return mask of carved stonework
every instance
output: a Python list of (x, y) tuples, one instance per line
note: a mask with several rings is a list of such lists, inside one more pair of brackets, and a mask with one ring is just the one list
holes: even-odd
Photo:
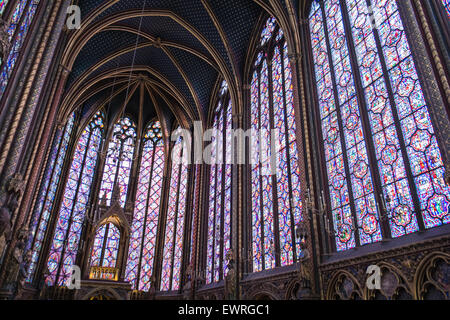
[(15, 175), (11, 177), (7, 185), (7, 191), (12, 194), (19, 196), (23, 194), (25, 186), (25, 181), (24, 183), (23, 177), (20, 173), (16, 173)]
[(257, 274), (250, 274), (244, 277), (240, 284), (240, 298), (244, 300), (285, 300), (300, 299), (296, 297), (300, 290), (298, 276), (298, 264), (276, 270), (267, 270)]
[[(192, 264), (188, 265), (185, 272), (184, 281), (184, 285), (182, 289), (182, 291), (183, 299), (188, 300), (192, 300), (192, 296), (193, 292), (192, 290), (195, 279), (195, 275), (194, 270)], [(152, 283), (154, 282), (153, 280)]]
[(246, 300), (284, 300), (287, 293), (287, 288), (291, 278), (279, 277), (281, 278), (274, 278), (263, 281), (253, 282), (243, 286), (242, 298)]
[(100, 202), (100, 206), (105, 207), (107, 206), (107, 199), (105, 194), (101, 199)]
[[(448, 266), (450, 247), (450, 236), (442, 238), (408, 246), (367, 255), (360, 257), (341, 261), (320, 266), (319, 271), (322, 278), (322, 294), (325, 299), (334, 299), (397, 300), (420, 299), (439, 297), (443, 299), (449, 299), (449, 287), (448, 276), (439, 276), (448, 273)], [(367, 270), (370, 265), (375, 265), (381, 268), (381, 290), (369, 290), (366, 285), (368, 277)], [(350, 286), (349, 280), (353, 285), (353, 289), (349, 290)], [(412, 289), (416, 287), (417, 293)]]
[(129, 201), (126, 202), (125, 209), (125, 215), (126, 215), (129, 222), (130, 224), (132, 220), (132, 216), (134, 211), (135, 204), (134, 202), (129, 200)]

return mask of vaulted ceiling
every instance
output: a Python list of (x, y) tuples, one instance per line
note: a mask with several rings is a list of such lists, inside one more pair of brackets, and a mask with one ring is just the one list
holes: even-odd
[(93, 109), (125, 100), (126, 94), (136, 94), (139, 90), (134, 91), (141, 83), (145, 84), (146, 106), (146, 116), (150, 117), (156, 113), (152, 109), (158, 109), (170, 123), (176, 116), (178, 122), (186, 124), (194, 120), (206, 120), (214, 88), (224, 77), (233, 88), (241, 87), (249, 46), (257, 28), (268, 14), (266, 10), (272, 0), (81, 0), (77, 2), (82, 12), (82, 25), (80, 30), (69, 30), (66, 37), (66, 45), (61, 64), (71, 71), (67, 80), (63, 101), (70, 109), (82, 105), (86, 113), (92, 113)]

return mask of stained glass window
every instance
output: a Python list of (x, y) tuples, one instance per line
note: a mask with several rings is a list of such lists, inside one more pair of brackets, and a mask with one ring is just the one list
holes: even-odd
[(121, 233), (117, 226), (112, 223), (108, 223), (103, 225), (97, 230), (91, 254), (91, 261), (90, 263), (91, 267), (97, 267), (116, 268), (117, 261), (119, 249), (120, 239)]
[[(398, 237), (415, 232), (421, 228), (432, 228), (449, 222), (450, 191), (443, 179), (444, 171), (442, 159), (410, 48), (395, 0), (372, 1), (358, 0), (328, 0), (313, 2), (309, 22), (324, 149), (337, 252), (379, 241), (384, 237)], [(389, 234), (382, 235), (380, 213), (387, 217)], [(357, 92), (362, 94), (363, 99), (358, 99)]]
[(107, 155), (100, 192), (100, 201), (106, 200), (106, 205), (110, 207), (113, 190), (115, 186), (120, 187), (120, 204), (123, 208), (126, 202), (129, 182), (134, 156), (136, 137), (136, 127), (134, 123), (130, 118), (124, 117), (115, 125), (113, 135), (108, 147)]
[(450, 18), (450, 0), (442, 0), (442, 2), (447, 13)]
[(184, 222), (185, 218), (187, 183), (188, 175), (187, 154), (185, 153), (184, 140), (180, 137), (175, 144), (172, 151), (172, 165), (170, 181), (169, 197), (164, 238), (164, 248), (162, 266), (161, 284), (160, 287), (161, 291), (179, 290), (180, 286), (181, 267), (183, 248)]
[(28, 271), (28, 275), (27, 282), (33, 281), (34, 274), (36, 270), (37, 264), (40, 257), (42, 248), (50, 217), (54, 205), (54, 201), (59, 183), (62, 169), (73, 127), (75, 119), (75, 113), (70, 116), (66, 125), (62, 130), (58, 130), (55, 136), (48, 161), (47, 167), (44, 174), (43, 183), (39, 192), (32, 219), (31, 226), (31, 235), (28, 246), (31, 250), (31, 259)]
[(207, 243), (207, 258), (206, 279), (207, 283), (217, 282), (223, 279), (226, 275), (227, 267), (225, 258), (227, 253), (231, 247), (231, 193), (232, 168), (231, 149), (232, 109), (231, 100), (228, 94), (228, 87), (226, 82), (223, 82), (219, 94), (220, 96), (215, 111), (213, 127), (214, 133), (211, 142), (211, 170), (210, 174), (209, 207), (208, 232)]
[[(296, 128), (292, 76), (292, 72), (288, 52), (288, 47), (283, 33), (274, 18), (269, 18), (261, 34), (260, 46), (256, 57), (251, 85), (251, 94), (252, 164), (251, 172), (252, 226), (252, 252), (254, 272), (271, 269), (277, 266), (285, 266), (293, 264), (299, 255), (300, 250), (296, 243), (294, 231), (295, 225), (301, 221), (302, 211), (300, 179), (300, 173), (296, 135)], [(278, 146), (275, 150), (274, 145)]]
[(155, 121), (150, 124), (144, 137), (142, 154), (134, 214), (130, 239), (130, 244), (125, 279), (132, 284), (134, 290), (149, 291), (151, 284), (151, 280), (153, 269), (157, 236), (158, 224), (162, 192), (164, 165), (164, 145), (160, 121)]
[(1, 0), (0, 3), (0, 15), (2, 15), (5, 9), (6, 5), (7, 5), (9, 0)]
[[(8, 30), (9, 38), (11, 45), (9, 55), (7, 54), (7, 59), (4, 61), (0, 61), (1, 68), (0, 79), (0, 96), (4, 93), (10, 77), (18, 59), (20, 51), (22, 47), (38, 7), (40, 0), (19, 0), (13, 12)], [(6, 4), (4, 0), (2, 5), (0, 3), (0, 10), (4, 10)]]
[(63, 286), (69, 278), (71, 267), (75, 264), (80, 240), (81, 233), (91, 193), (91, 186), (93, 181), (102, 139), (104, 122), (101, 112), (99, 112), (81, 134), (75, 149), (62, 200), (58, 213), (55, 230), (47, 264), (49, 274), (45, 282), (50, 286), (56, 285)]

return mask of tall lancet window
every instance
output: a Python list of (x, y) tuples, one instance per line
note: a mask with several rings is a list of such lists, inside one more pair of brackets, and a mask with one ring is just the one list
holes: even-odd
[(46, 280), (47, 284), (51, 286), (56, 285), (61, 286), (65, 285), (70, 276), (71, 267), (76, 263), (76, 259), (79, 246), (81, 233), (91, 193), (91, 187), (93, 180), (99, 152), (103, 135), (104, 121), (101, 113), (99, 112), (81, 134), (75, 149), (67, 180), (65, 187), (61, 205), (59, 209), (53, 240), (50, 249), (47, 265), (49, 273)]
[[(374, 1), (358, 0), (328, 0), (313, 2), (310, 17), (310, 28), (323, 140), (337, 252), (382, 240), (382, 236), (395, 238), (421, 230), (435, 227), (450, 222), (449, 208), (450, 192), (444, 181), (444, 165), (410, 48), (403, 24), (395, 0)], [(383, 219), (380, 219), (380, 212), (387, 221), (382, 232)]]
[(106, 205), (110, 206), (114, 187), (117, 186), (120, 190), (120, 203), (122, 207), (125, 207), (127, 196), (129, 182), (134, 156), (136, 137), (136, 125), (130, 118), (124, 117), (115, 125), (113, 135), (108, 147), (107, 155), (100, 192), (100, 201), (106, 200)]
[(97, 229), (91, 254), (91, 258), (90, 263), (91, 267), (95, 267), (116, 268), (118, 256), (120, 241), (120, 231), (116, 225), (112, 223), (106, 223)]
[[(9, 55), (7, 52), (3, 61), (0, 60), (1, 69), (0, 78), (0, 97), (5, 90), (13, 70), (19, 57), (19, 54), (31, 25), (40, 1), (41, 0), (19, 0), (12, 14), (9, 27), (7, 31), (9, 37), (9, 41), (11, 45), (9, 49)], [(8, 1), (3, 1), (4, 3), (0, 5), (0, 10), (3, 11)]]
[(138, 184), (132, 228), (125, 279), (132, 284), (134, 290), (149, 291), (151, 284), (151, 278), (153, 273), (153, 269), (159, 217), (161, 201), (165, 158), (164, 151), (164, 143), (160, 121), (155, 121), (150, 124), (144, 137)]
[(252, 150), (252, 172), (251, 176), (252, 202), (253, 272), (271, 269), (277, 266), (285, 266), (293, 264), (299, 256), (301, 250), (295, 244), (295, 225), (300, 222), (302, 212), (299, 159), (297, 146), (292, 75), (291, 65), (288, 56), (288, 48), (285, 36), (274, 18), (269, 18), (262, 32), (260, 40), (251, 81), (251, 128), (254, 133), (252, 138), (259, 143), (253, 143)]
[(171, 161), (172, 165), (171, 172), (168, 204), (164, 237), (164, 248), (162, 266), (161, 284), (160, 289), (163, 291), (178, 290), (180, 287), (181, 266), (184, 243), (184, 227), (186, 207), (186, 199), (188, 172), (188, 162), (184, 140), (180, 137), (174, 145), (171, 155)]
[(191, 214), (192, 218), (191, 223), (190, 242), (189, 259), (190, 267), (193, 267), (194, 261), (193, 262), (195, 251), (194, 253), (196, 243), (194, 238), (197, 236), (198, 239), (197, 229), (196, 231), (198, 221), (199, 211), (199, 204), (201, 196), (200, 195), (201, 170), (201, 165), (194, 165), (192, 170), (193, 170), (194, 177), (193, 198), (193, 202)]
[(206, 279), (207, 283), (217, 282), (225, 278), (227, 267), (225, 257), (231, 246), (231, 184), (232, 174), (231, 149), (232, 109), (231, 100), (229, 96), (227, 83), (224, 81), (219, 92), (219, 99), (215, 108), (212, 128), (214, 131), (211, 142), (211, 163), (209, 195), (208, 235), (207, 240), (207, 260)]
[(54, 205), (54, 201), (59, 183), (66, 154), (74, 125), (75, 115), (73, 112), (63, 130), (57, 130), (53, 143), (44, 175), (42, 184), (39, 191), (37, 201), (33, 213), (33, 217), (31, 223), (31, 232), (32, 236), (29, 240), (28, 246), (31, 250), (31, 260), (29, 268), (27, 282), (33, 281), (34, 276), (41, 252), (51, 213)]

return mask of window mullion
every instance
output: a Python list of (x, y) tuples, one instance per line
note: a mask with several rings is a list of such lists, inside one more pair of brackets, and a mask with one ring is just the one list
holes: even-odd
[[(270, 53), (268, 59), (268, 83), (269, 99), (268, 103), (270, 124), (268, 129), (270, 134), (269, 143), (270, 157), (270, 169), (276, 172), (277, 168), (277, 164), (272, 161), (274, 155), (272, 154), (275, 150), (272, 148), (274, 141), (272, 141), (273, 138), (271, 132), (272, 129), (275, 129), (273, 101), (274, 97), (273, 86), (274, 85), (273, 78), (273, 59), (275, 46), (271, 46)], [(271, 175), (272, 185), (272, 198), (273, 214), (273, 236), (274, 246), (275, 264), (278, 268), (281, 264), (280, 253), (280, 246), (279, 215), (278, 196), (277, 181), (277, 177), (276, 173)], [(272, 41), (274, 40), (272, 37)]]

